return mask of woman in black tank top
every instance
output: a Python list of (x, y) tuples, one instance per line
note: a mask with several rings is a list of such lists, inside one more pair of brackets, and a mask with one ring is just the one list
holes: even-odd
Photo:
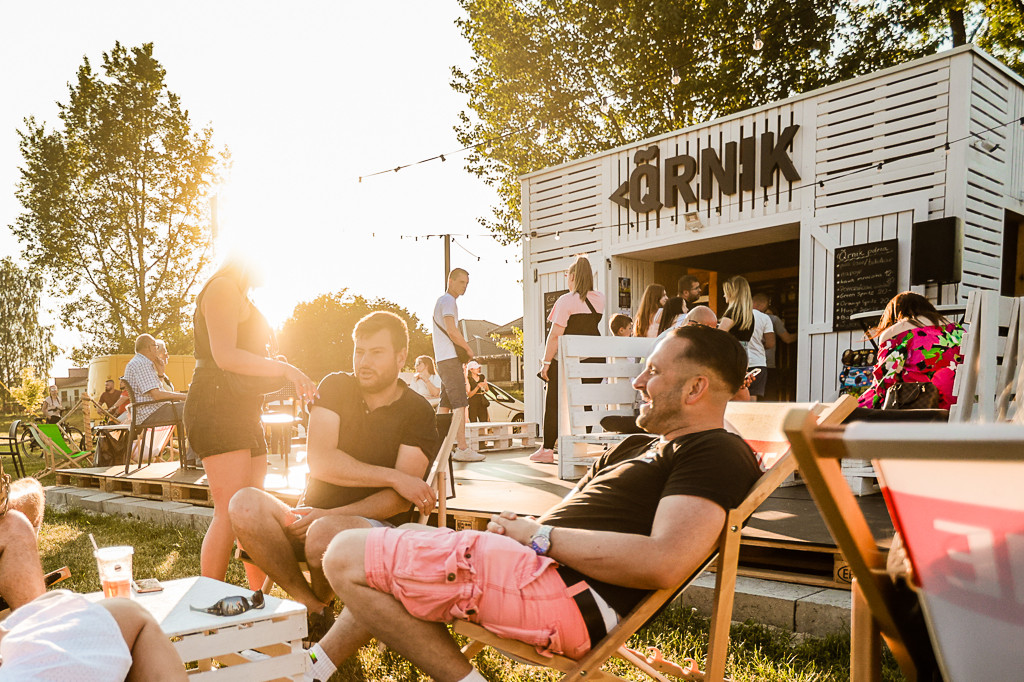
[[(312, 399), (317, 387), (304, 373), (287, 363), (267, 356), (272, 333), (269, 325), (247, 296), (252, 285), (251, 269), (237, 261), (230, 261), (212, 275), (197, 298), (194, 322), (196, 367), (185, 404), (184, 419), (191, 449), (202, 459), (214, 504), (214, 516), (202, 545), (201, 570), (203, 576), (224, 580), (235, 538), (228, 514), (228, 504), (235, 492), (248, 487), (263, 488), (267, 467), (261, 412), (264, 393), (279, 389), (287, 382), (293, 383), (300, 399)], [(251, 588), (259, 589), (266, 576), (251, 563), (245, 564)]]

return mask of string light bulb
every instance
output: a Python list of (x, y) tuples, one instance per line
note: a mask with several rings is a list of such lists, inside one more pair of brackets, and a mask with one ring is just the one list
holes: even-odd
[(560, 240), (560, 232), (556, 232), (553, 239), (557, 241)]
[(681, 81), (681, 77), (677, 69), (674, 66), (671, 70), (671, 76), (670, 81), (672, 85), (679, 85)]
[(757, 30), (754, 33), (753, 47), (755, 51), (760, 51), (764, 48), (764, 43), (761, 38)]
[(538, 131), (540, 136), (546, 137), (548, 133), (548, 126), (545, 121), (540, 122)]
[(441, 162), (445, 162), (446, 160), (444, 154), (440, 154), (439, 157)]
[(1020, 126), (1023, 130), (1024, 128), (1024, 116), (1022, 116), (1019, 121)]
[(951, 149), (949, 142), (947, 141), (944, 145), (944, 151), (947, 155), (950, 153)]
[(600, 106), (600, 111), (604, 114), (609, 113), (610, 107), (609, 98), (606, 96), (602, 98), (602, 102)]

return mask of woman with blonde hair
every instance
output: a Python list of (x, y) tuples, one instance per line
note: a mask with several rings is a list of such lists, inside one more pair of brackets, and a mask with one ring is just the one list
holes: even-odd
[(543, 463), (554, 463), (553, 449), (558, 433), (558, 387), (557, 380), (558, 370), (556, 356), (560, 338), (563, 334), (600, 336), (599, 326), (605, 304), (605, 296), (594, 289), (593, 271), (589, 260), (580, 254), (566, 272), (567, 280), (570, 291), (557, 299), (548, 318), (551, 325), (544, 351), (540, 376), (547, 384), (543, 425), (543, 445), (530, 456), (531, 461)]
[(416, 358), (414, 366), (415, 373), (409, 387), (428, 400), (435, 409), (440, 400), (441, 380), (436, 371), (434, 359), (428, 355), (421, 355)]
[(633, 336), (640, 337), (648, 337), (652, 338), (657, 336), (662, 308), (668, 299), (666, 289), (661, 284), (650, 284), (646, 288), (642, 296), (633, 329)]
[(735, 336), (747, 350), (748, 360), (748, 372), (758, 368), (759, 372), (749, 388), (752, 402), (764, 395), (767, 376), (767, 360), (765, 351), (775, 347), (776, 340), (770, 317), (753, 308), (751, 292), (748, 281), (743, 276), (734, 276), (724, 282), (723, 289), (727, 307), (719, 323), (719, 328)]

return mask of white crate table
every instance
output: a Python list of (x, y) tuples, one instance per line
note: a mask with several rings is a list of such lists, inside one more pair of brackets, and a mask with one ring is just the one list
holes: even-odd
[(530, 422), (471, 422), (466, 424), (467, 445), (479, 451), (493, 451), (532, 447), (536, 445), (537, 424)]
[[(163, 592), (134, 594), (132, 598), (149, 611), (172, 640), (177, 652), (185, 662), (197, 661), (199, 668), (188, 671), (190, 681), (210, 680), (214, 682), (248, 682), (278, 680), (300, 680), (308, 665), (308, 655), (302, 648), (301, 640), (307, 633), (306, 608), (298, 603), (265, 595), (265, 606), (236, 616), (224, 617), (189, 610), (189, 606), (208, 607), (226, 596), (251, 596), (252, 590), (203, 577), (195, 577), (165, 582)], [(102, 592), (87, 594), (88, 599), (96, 601), (103, 598)], [(258, 651), (265, 656), (253, 656), (250, 651)], [(220, 668), (211, 667), (214, 661), (220, 664)]]

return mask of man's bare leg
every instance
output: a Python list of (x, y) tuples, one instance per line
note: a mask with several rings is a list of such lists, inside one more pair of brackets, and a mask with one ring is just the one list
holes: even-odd
[(333, 588), (346, 605), (342, 616), (319, 644), (336, 664), (353, 655), (372, 635), (408, 659), (421, 670), (439, 682), (456, 682), (467, 676), (473, 669), (449, 634), (446, 626), (441, 623), (429, 623), (411, 616), (400, 602), (390, 595), (368, 587), (364, 564), (365, 543), (369, 530), (353, 530), (341, 533), (331, 542), (324, 557), (324, 570)]
[(11, 509), (0, 518), (0, 594), (7, 602), (11, 609), (15, 610), (31, 601), (45, 592), (42, 568), (37, 548), (36, 530), (24, 514), (19, 511)]
[(329, 602), (334, 593), (323, 571), (323, 558), (328, 546), (335, 536), (344, 530), (359, 529), (367, 529), (371, 527), (367, 521), (361, 517), (338, 515), (333, 515), (317, 519), (310, 525), (306, 535), (305, 551), (307, 562), (310, 572), (312, 590), (316, 596), (324, 602)]
[(314, 592), (301, 573), (292, 536), (284, 530), (293, 520), (288, 506), (264, 491), (254, 488), (243, 488), (232, 497), (229, 506), (229, 514), (232, 527), (237, 538), (254, 563), (266, 572), (292, 599), (301, 603), (312, 613), (321, 613), (327, 605)]
[(188, 679), (183, 662), (170, 641), (151, 614), (136, 602), (125, 599), (106, 599), (97, 603), (109, 611), (121, 629), (122, 635), (132, 655), (132, 664), (125, 682), (168, 682)]

